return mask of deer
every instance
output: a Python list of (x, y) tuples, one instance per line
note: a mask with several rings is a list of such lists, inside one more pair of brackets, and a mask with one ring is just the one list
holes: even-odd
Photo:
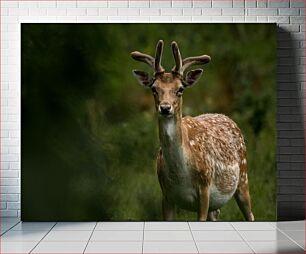
[(157, 173), (162, 195), (162, 213), (163, 219), (169, 221), (174, 220), (176, 208), (197, 212), (198, 220), (203, 221), (209, 220), (216, 221), (220, 215), (220, 210), (233, 196), (246, 221), (254, 221), (254, 216), (251, 209), (251, 199), (249, 190), (247, 170), (246, 147), (243, 135), (236, 123), (228, 117), (222, 114), (208, 113), (194, 117), (188, 116), (182, 116), (182, 97), (184, 90), (194, 85), (202, 77), (203, 69), (197, 68), (186, 72), (187, 68), (196, 65), (205, 65), (211, 61), (210, 56), (204, 55), (186, 58), (182, 59), (178, 45), (174, 40), (171, 44), (175, 64), (170, 72), (166, 72), (161, 63), (164, 44), (163, 40), (159, 40), (156, 46), (155, 57), (137, 51), (131, 52), (131, 57), (152, 67), (154, 71), (153, 75), (141, 70), (132, 70), (133, 74), (139, 83), (146, 88), (150, 88), (153, 94), (158, 120), (160, 147), (157, 157)]

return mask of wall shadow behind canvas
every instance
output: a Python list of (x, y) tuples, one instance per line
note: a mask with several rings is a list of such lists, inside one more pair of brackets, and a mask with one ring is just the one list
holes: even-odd
[[(253, 210), (256, 220), (276, 220), (276, 29), (274, 24), (22, 24), (21, 36), (22, 40), (22, 114), (21, 118), (22, 140), (21, 212), (23, 221), (93, 221), (162, 220), (161, 207), (161, 192), (156, 173), (156, 157), (159, 147), (157, 119), (152, 94), (137, 83), (132, 74), (132, 69), (140, 69), (152, 72), (146, 65), (135, 61), (130, 56), (130, 52), (137, 50), (154, 56), (156, 42), (160, 39), (164, 40), (163, 66), (169, 71), (174, 64), (170, 46), (171, 41), (177, 41), (183, 57), (206, 54), (211, 56), (212, 61), (204, 67), (204, 75), (195, 86), (185, 91), (183, 98), (183, 115), (194, 116), (205, 113), (222, 113), (232, 118), (239, 126), (246, 140), (249, 181)], [(245, 220), (233, 198), (221, 210), (220, 220)], [(178, 209), (176, 220), (196, 220), (196, 213)]]

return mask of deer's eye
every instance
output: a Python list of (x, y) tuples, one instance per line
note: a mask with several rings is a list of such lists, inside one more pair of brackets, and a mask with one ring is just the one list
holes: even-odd
[(182, 96), (184, 89), (184, 87), (181, 87), (177, 90), (176, 95), (180, 97), (181, 96)]

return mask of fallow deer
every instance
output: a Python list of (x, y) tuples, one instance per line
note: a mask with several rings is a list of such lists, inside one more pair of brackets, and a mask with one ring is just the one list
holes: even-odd
[(246, 152), (246, 148), (243, 136), (236, 123), (225, 115), (219, 114), (205, 114), (194, 117), (186, 116), (182, 118), (182, 95), (184, 90), (196, 83), (203, 73), (203, 69), (194, 69), (184, 73), (187, 68), (193, 65), (204, 65), (211, 61), (210, 56), (204, 55), (182, 59), (177, 43), (172, 41), (172, 49), (175, 61), (175, 65), (170, 72), (166, 72), (161, 63), (164, 42), (160, 40), (156, 47), (155, 57), (135, 51), (131, 53), (133, 59), (146, 63), (154, 69), (153, 76), (146, 72), (138, 70), (133, 70), (134, 75), (140, 84), (152, 90), (158, 115), (160, 149), (157, 159), (157, 173), (163, 196), (162, 204), (163, 216), (165, 220), (174, 220), (175, 207), (198, 212), (198, 220), (204, 221), (208, 219), (216, 220), (220, 212), (221, 207), (234, 196), (246, 220), (253, 221), (254, 217), (252, 213), (248, 182)]

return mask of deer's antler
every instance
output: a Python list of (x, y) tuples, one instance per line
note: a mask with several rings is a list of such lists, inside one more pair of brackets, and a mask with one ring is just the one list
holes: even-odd
[(154, 68), (154, 61), (155, 61), (153, 57), (149, 55), (142, 53), (138, 51), (135, 51), (131, 53), (132, 58), (138, 61), (140, 61), (146, 63), (152, 67)]
[(161, 65), (161, 61), (164, 43), (162, 40), (159, 40), (156, 46), (155, 57), (155, 58), (149, 55), (136, 51), (135, 51), (131, 53), (132, 58), (138, 61), (141, 61), (147, 64), (153, 68), (155, 72), (155, 74), (164, 72), (165, 71), (163, 67)]
[(163, 72), (165, 71), (163, 67), (161, 66), (161, 62), (163, 50), (164, 42), (161, 40), (159, 40), (156, 46), (155, 57), (155, 72), (158, 73)]
[(177, 44), (174, 40), (171, 45), (172, 47), (173, 54), (175, 61), (175, 65), (172, 70), (172, 72), (178, 73), (179, 75), (183, 75), (184, 71), (190, 66), (195, 65), (201, 65), (209, 63), (211, 59), (210, 56), (206, 55), (191, 57), (186, 58), (183, 60), (182, 60), (178, 45)]

